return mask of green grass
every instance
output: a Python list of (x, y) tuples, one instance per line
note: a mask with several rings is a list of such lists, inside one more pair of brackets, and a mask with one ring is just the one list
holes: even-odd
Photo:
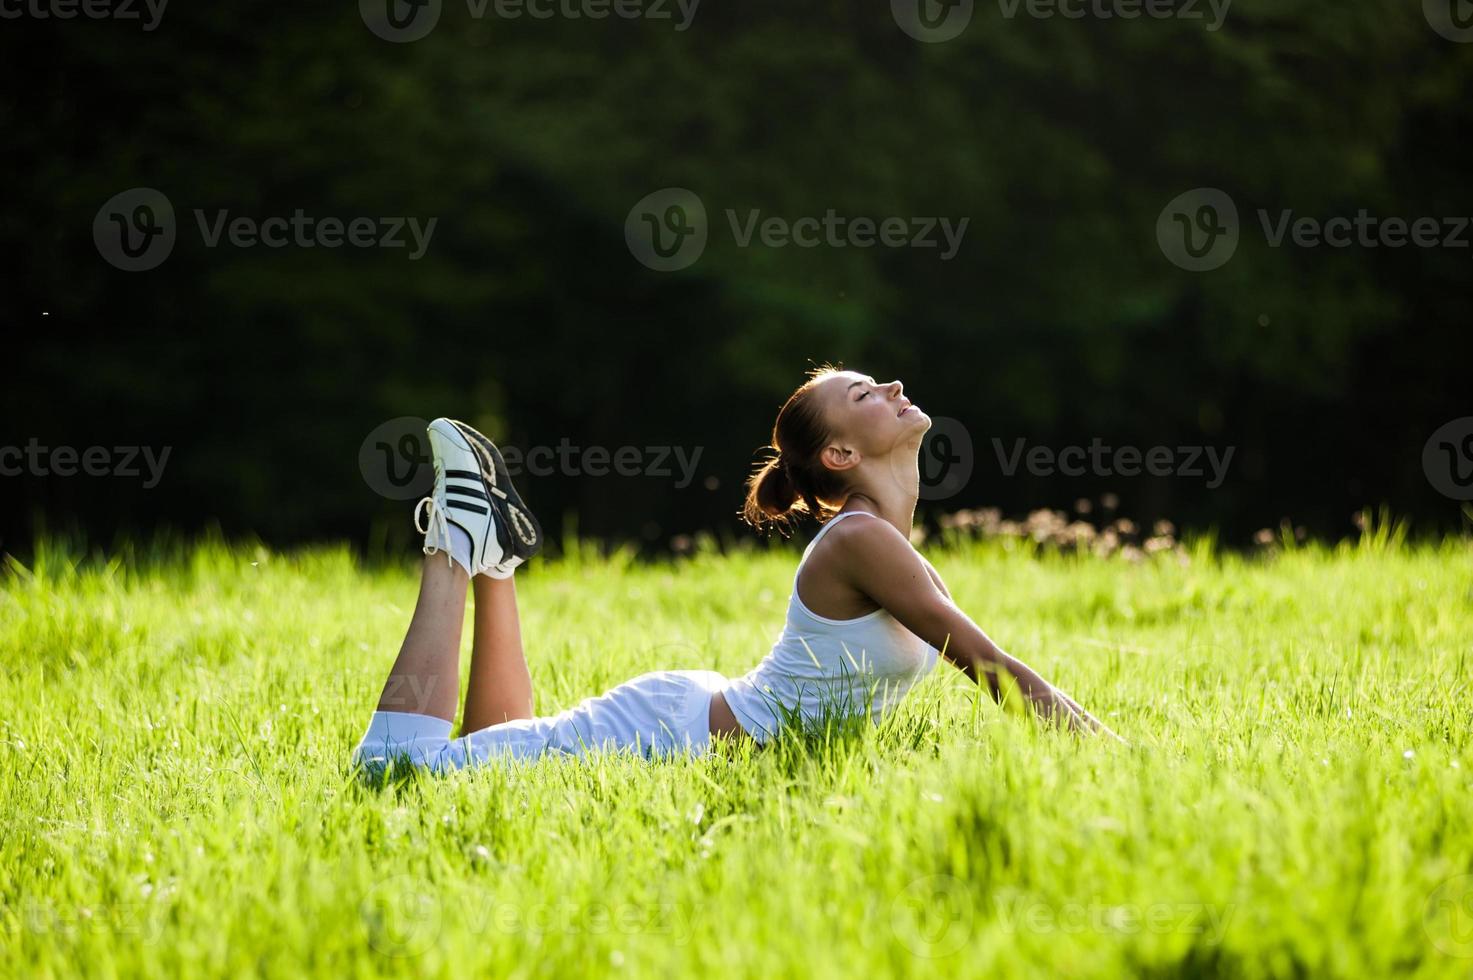
[[(411, 566), (361, 570), (344, 549), (282, 554), (214, 543), (73, 565), (52, 552), (0, 579), (0, 975), (261, 974), (492, 976), (1099, 976), (1468, 976), (1472, 968), (1473, 799), (1468, 647), (1473, 636), (1473, 550), (1465, 540), (1430, 546), (1372, 534), (1359, 546), (1289, 548), (1270, 558), (1216, 556), (1206, 544), (1142, 562), (1039, 554), (1017, 541), (926, 548), (959, 602), (990, 634), (1134, 743), (1131, 749), (1039, 729), (997, 709), (944, 662), (885, 724), (795, 740), (767, 753), (729, 752), (656, 765), (615, 755), (489, 768), (365, 789), (344, 769), (406, 625), (416, 589)], [(734, 677), (756, 664), (779, 632), (795, 555), (702, 552), (671, 566), (578, 554), (518, 573), (524, 630), (540, 713), (551, 713), (648, 669), (712, 668)]]

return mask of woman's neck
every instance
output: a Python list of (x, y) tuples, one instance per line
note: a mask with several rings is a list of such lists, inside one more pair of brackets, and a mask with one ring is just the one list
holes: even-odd
[(919, 495), (918, 459), (912, 457), (907, 465), (898, 462), (893, 469), (887, 462), (884, 468), (884, 479), (867, 479), (845, 499), (840, 510), (865, 510), (887, 520), (908, 539), (911, 535), (915, 508)]

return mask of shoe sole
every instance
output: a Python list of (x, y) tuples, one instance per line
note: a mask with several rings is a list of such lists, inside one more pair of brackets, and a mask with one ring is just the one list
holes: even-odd
[[(473, 450), (495, 476), (495, 488), (489, 487), (491, 503), (510, 536), (510, 553), (524, 561), (540, 552), (543, 542), (543, 532), (535, 516), (526, 505), (512, 483), (507, 466), (499, 450), (491, 440), (467, 424), (451, 419), (450, 423), (470, 442)], [(508, 542), (502, 542), (505, 554)], [(496, 492), (505, 493), (504, 499)]]

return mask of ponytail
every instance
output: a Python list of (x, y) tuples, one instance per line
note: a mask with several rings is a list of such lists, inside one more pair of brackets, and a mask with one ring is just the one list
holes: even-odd
[(799, 493), (790, 476), (784, 460), (780, 453), (767, 460), (747, 481), (748, 492), (743, 511), (743, 519), (756, 528), (775, 522), (786, 522), (787, 516), (799, 501)]
[(795, 515), (807, 513), (824, 522), (838, 510), (824, 502), (841, 500), (847, 491), (842, 477), (822, 464), (818, 457), (831, 438), (829, 429), (812, 394), (817, 383), (841, 369), (825, 365), (810, 372), (809, 379), (788, 398), (777, 416), (769, 449), (775, 453), (755, 469), (746, 482), (747, 494), (740, 516), (752, 527), (759, 530), (775, 525), (786, 535)]

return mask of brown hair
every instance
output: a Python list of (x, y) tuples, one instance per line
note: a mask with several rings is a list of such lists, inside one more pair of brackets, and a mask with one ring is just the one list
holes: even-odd
[(770, 445), (763, 448), (777, 451), (775, 455), (757, 467), (747, 480), (747, 496), (742, 512), (743, 519), (757, 530), (775, 524), (786, 534), (795, 514), (808, 513), (824, 523), (838, 510), (824, 501), (838, 501), (846, 495), (847, 487), (842, 475), (824, 466), (818, 457), (832, 436), (815, 395), (815, 389), (819, 382), (842, 370), (842, 365), (825, 364), (809, 370), (807, 380), (790, 395), (777, 414)]

